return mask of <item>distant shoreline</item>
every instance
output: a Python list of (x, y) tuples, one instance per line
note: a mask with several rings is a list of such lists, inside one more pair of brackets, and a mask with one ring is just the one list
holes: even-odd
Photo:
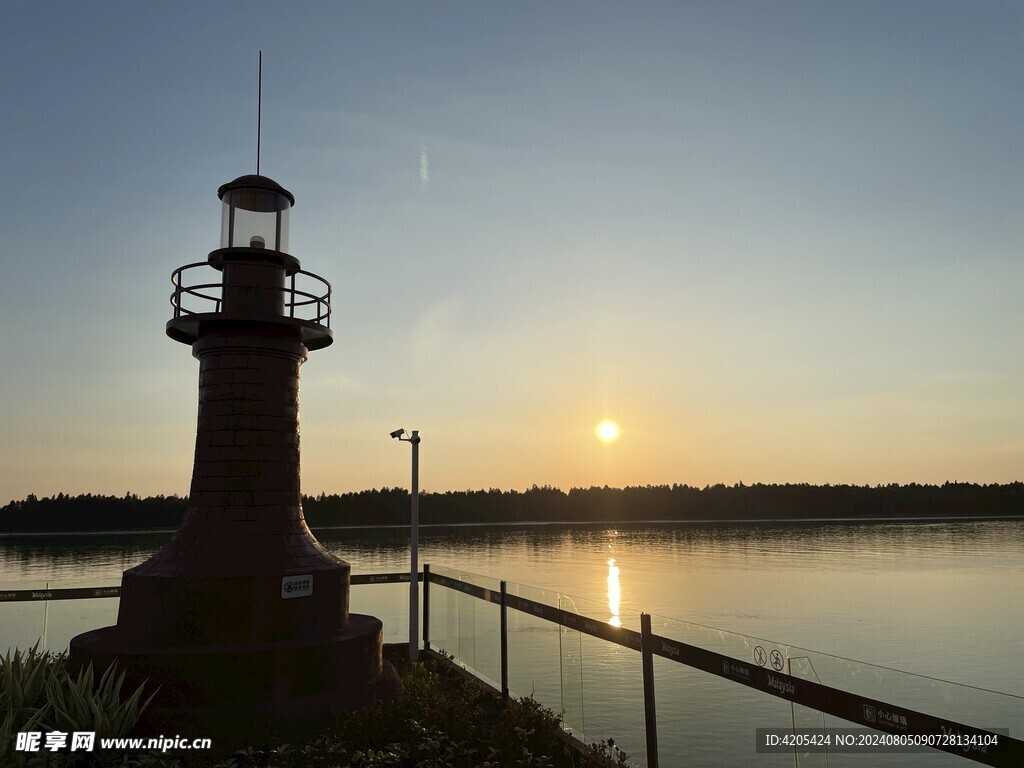
[[(770, 525), (890, 523), (980, 522), (1024, 521), (1024, 514), (1016, 515), (920, 516), (825, 517), (809, 518), (753, 518), (676, 520), (654, 519), (649, 520), (551, 521), (503, 521), (480, 523), (437, 523), (419, 524), (420, 528), (529, 528), (549, 526), (577, 527), (650, 526), (686, 526), (701, 525), (715, 527), (742, 525), (766, 526)], [(0, 532), (0, 539), (7, 538), (159, 534), (173, 534), (178, 529), (166, 528), (141, 528), (85, 531)], [(311, 531), (356, 530), (407, 530), (409, 525), (395, 524), (373, 525), (372, 524), (310, 526)]]
[[(806, 484), (690, 487), (685, 485), (573, 488), (566, 492), (550, 486), (533, 487), (524, 492), (498, 490), (426, 492), (420, 494), (420, 525), (425, 528), (495, 526), (613, 526), (665, 524), (685, 526), (868, 524), (947, 521), (1024, 519), (1024, 481), (1001, 485), (983, 485), (947, 482), (940, 486), (812, 486)], [(68, 535), (125, 533), (164, 533), (177, 530), (188, 513), (189, 498), (161, 496), (142, 498), (130, 493), (120, 497), (86, 494), (73, 497), (62, 493), (50, 498), (31, 495), (0, 508), (0, 536), (19, 534)], [(316, 530), (407, 528), (410, 517), (410, 494), (402, 488), (386, 488), (300, 498), (307, 526)], [(243, 492), (234, 500), (243, 505), (259, 502)], [(235, 497), (218, 497), (214, 509)]]

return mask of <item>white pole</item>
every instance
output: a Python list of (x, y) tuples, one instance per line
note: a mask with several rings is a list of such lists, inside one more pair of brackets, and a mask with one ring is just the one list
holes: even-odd
[(419, 446), (420, 440), (417, 430), (412, 430), (410, 440), (412, 447), (412, 479), (411, 502), (411, 558), (410, 581), (409, 659), (414, 662), (418, 660), (418, 603), (419, 599), (418, 580), (418, 483)]
[[(47, 645), (47, 632), (48, 614), (49, 600), (44, 600), (44, 611), (42, 635), (41, 641), (42, 651), (45, 652)], [(49, 592), (49, 582), (46, 582), (45, 592)]]

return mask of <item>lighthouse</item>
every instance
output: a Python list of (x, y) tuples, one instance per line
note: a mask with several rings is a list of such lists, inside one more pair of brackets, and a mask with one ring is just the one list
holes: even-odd
[(185, 734), (185, 726), (257, 735), (283, 725), (310, 723), (395, 692), (400, 683), (382, 659), (382, 626), (378, 618), (349, 613), (350, 565), (319, 545), (304, 521), (300, 495), (299, 372), (309, 353), (331, 345), (331, 286), (325, 279), (303, 270), (289, 247), (289, 222), (294, 196), (270, 177), (244, 175), (220, 187), (221, 231), (219, 247), (204, 261), (182, 266), (172, 274), (171, 315), (165, 334), (190, 347), (199, 364), (198, 420), (191, 488), (183, 523), (163, 550), (123, 574), (117, 625), (86, 632), (71, 640), (69, 662), (75, 667), (91, 662), (103, 669), (116, 659), (130, 682), (162, 686), (143, 722), (148, 726)]

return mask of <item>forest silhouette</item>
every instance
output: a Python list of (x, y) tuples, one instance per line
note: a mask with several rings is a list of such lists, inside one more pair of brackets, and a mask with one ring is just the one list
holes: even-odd
[[(534, 486), (525, 491), (475, 490), (420, 494), (420, 524), (621, 523), (653, 521), (726, 523), (746, 521), (827, 520), (870, 520), (880, 518), (967, 518), (1024, 516), (1024, 482), (983, 485), (948, 481), (942, 485), (899, 484), (872, 486), (788, 484), (714, 485), (701, 488), (684, 485), (573, 488), (566, 492), (550, 486)], [(174, 529), (180, 524), (188, 503), (187, 497), (167, 496), (140, 497), (129, 492), (123, 497), (88, 494), (73, 496), (62, 493), (38, 499), (34, 494), (0, 507), (0, 533), (28, 533)], [(406, 488), (384, 488), (348, 493), (302, 497), (303, 510), (309, 527), (408, 525), (410, 497)]]

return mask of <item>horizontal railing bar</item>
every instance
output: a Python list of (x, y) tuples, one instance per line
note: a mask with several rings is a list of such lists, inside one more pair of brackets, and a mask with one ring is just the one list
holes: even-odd
[(183, 271), (197, 267), (204, 266), (209, 266), (209, 262), (197, 262), (184, 265), (179, 267), (172, 272), (172, 276), (171, 278), (172, 284), (179, 285), (175, 281), (176, 277), (180, 279), (180, 275)]
[(289, 302), (287, 306), (292, 306), (296, 307), (300, 306), (304, 306), (312, 304), (318, 304), (326, 300), (325, 297), (317, 297), (310, 294), (304, 294), (303, 292), (296, 290), (290, 290), (287, 292), (294, 294), (298, 294), (309, 297), (308, 300), (300, 302)]
[(111, 586), (107, 587), (54, 588), (19, 590), (0, 590), (0, 602), (13, 602), (102, 598), (119, 597), (121, 590), (120, 586)]
[(984, 745), (984, 737), (997, 736), (997, 744), (974, 750), (955, 745), (934, 747), (981, 763), (995, 766), (1024, 763), (1024, 742), (1005, 735), (948, 720), (852, 693), (749, 663), (721, 654), (657, 635), (652, 635), (654, 654), (682, 664), (860, 725), (895, 734), (922, 735), (945, 733), (960, 733), (967, 739), (977, 736)]
[[(211, 283), (186, 286), (178, 284), (177, 289), (170, 296), (172, 306), (178, 306), (174, 300), (183, 295), (190, 295), (210, 301), (218, 302), (223, 298), (199, 293), (198, 289), (215, 288), (234, 288), (258, 290), (278, 291), (291, 296), (292, 300), (285, 303), (289, 307), (298, 307), (324, 304), (330, 310), (330, 293), (319, 295), (288, 287), (268, 286), (261, 286), (227, 283)], [(295, 296), (305, 297), (303, 301), (294, 301)]]
[[(172, 284), (177, 276), (180, 280), (181, 273), (190, 269), (201, 267), (209, 267), (214, 268), (207, 262), (196, 262), (176, 268), (172, 273)], [(331, 284), (326, 278), (306, 270), (298, 269), (291, 273), (290, 276), (297, 275), (303, 275), (312, 279), (330, 288)]]
[(488, 592), (485, 588), (435, 573), (432, 570), (429, 575), (429, 581), (455, 590), (460, 591), (480, 599), (489, 599), (484, 597)]
[[(121, 586), (102, 587), (54, 588), (42, 589), (0, 590), (0, 602), (17, 602), (120, 597)], [(408, 583), (410, 576), (408, 572), (398, 573), (366, 574), (352, 574), (349, 582), (354, 585), (385, 583)], [(424, 580), (421, 572), (418, 576), (418, 581)]]
[(508, 607), (561, 625), (588, 635), (625, 647), (639, 651), (641, 647), (641, 633), (626, 628), (616, 627), (605, 622), (588, 618), (562, 609), (510, 594), (506, 594), (506, 603)]
[(327, 301), (327, 293), (319, 296), (297, 289), (293, 289), (287, 286), (263, 286), (229, 283), (209, 283), (186, 286), (182, 285), (178, 286), (179, 290), (174, 292), (172, 296), (179, 293), (196, 295), (213, 299), (215, 298), (196, 293), (197, 289), (214, 288), (232, 288), (277, 291), (289, 294), (293, 294), (308, 298), (308, 301), (296, 303), (296, 306)]
[[(409, 582), (410, 578), (409, 572), (401, 572), (399, 573), (369, 574), (352, 574), (349, 581), (352, 585)], [(423, 582), (423, 573), (417, 573), (417, 581)]]
[(199, 289), (214, 288), (218, 288), (222, 287), (222, 283), (213, 283), (209, 284), (203, 284), (185, 287), (186, 286), (180, 286), (178, 291), (175, 291), (171, 297), (182, 295), (192, 295), (201, 298), (213, 301), (220, 301), (221, 297), (205, 295), (198, 292)]
[[(640, 650), (640, 633), (633, 630), (613, 626), (605, 622), (592, 619), (549, 605), (511, 594), (506, 594), (506, 606), (516, 610), (634, 650)], [(431, 571), (429, 577), (431, 582), (447, 587), (496, 604), (500, 604), (500, 592), (464, 582)]]

